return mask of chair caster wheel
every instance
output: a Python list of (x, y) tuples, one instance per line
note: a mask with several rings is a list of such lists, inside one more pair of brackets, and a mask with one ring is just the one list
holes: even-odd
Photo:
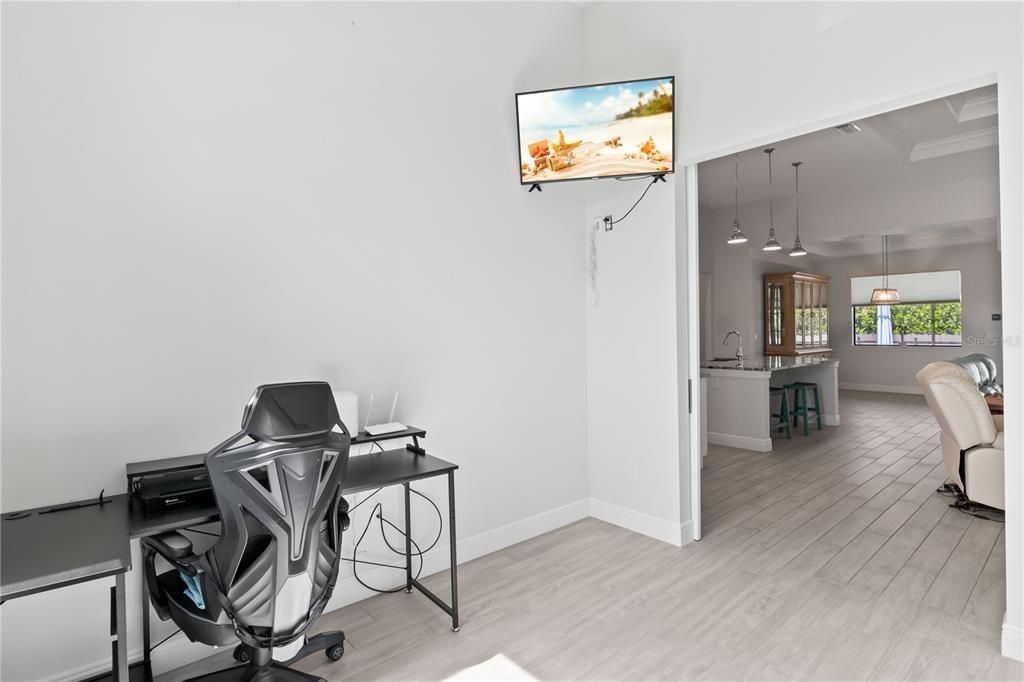
[(233, 658), (240, 663), (248, 663), (251, 659), (250, 653), (245, 645), (239, 644), (233, 649)]
[(412, 587), (406, 587), (405, 590), (406, 593), (412, 593), (413, 590)]
[(456, 633), (460, 631), (460, 627), (452, 627), (452, 632), (456, 632)]
[(334, 646), (330, 647), (325, 650), (326, 655), (330, 660), (335, 661), (339, 661), (343, 657), (344, 653), (344, 646), (341, 644), (339, 644)]

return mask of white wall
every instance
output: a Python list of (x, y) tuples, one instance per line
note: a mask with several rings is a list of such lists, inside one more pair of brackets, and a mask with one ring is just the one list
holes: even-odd
[[(680, 526), (678, 471), (679, 434), (665, 424), (678, 424), (675, 310), (675, 245), (672, 220), (657, 220), (658, 216), (673, 215), (677, 177), (667, 183), (655, 185), (629, 218), (609, 232), (597, 232), (598, 291), (597, 306), (588, 308), (587, 327), (588, 392), (588, 475), (592, 515), (675, 544), (688, 541), (689, 528)], [(587, 213), (593, 216), (612, 214), (619, 218), (644, 188), (644, 183), (604, 183), (594, 184), (587, 194)]]
[[(360, 393), (402, 391), (398, 418), (429, 429), (428, 448), (462, 466), (457, 477), (460, 537), (476, 548), (493, 548), (525, 529), (544, 529), (538, 513), (586, 510), (586, 321), (582, 184), (528, 195), (516, 182), (514, 91), (577, 83), (581, 77), (581, 9), (566, 4), (434, 5), (266, 4), (3, 4), (3, 510), (124, 490), (124, 462), (204, 451), (237, 427), (245, 401), (258, 383), (317, 377)], [(58, 676), (107, 661), (105, 585), (98, 583), (3, 605), (3, 679), (14, 681)], [(137, 581), (128, 606), (137, 619)], [(130, 647), (139, 647), (136, 620)]]
[[(1002, 227), (1002, 299), (1016, 304), (1004, 309), (1003, 334), (1022, 339), (1024, 284), (1018, 264), (1024, 256), (1021, 219), (1022, 18), (1019, 4), (859, 3), (597, 3), (586, 6), (584, 18), (588, 73), (602, 73), (611, 79), (674, 72), (676, 77), (677, 157), (687, 163), (699, 162), (980, 85), (989, 79), (999, 78), (1000, 212)], [(1004, 651), (1024, 660), (1024, 498), (1024, 459), (1007, 457), (1008, 506), (1007, 511), (1007, 625), (1004, 629)], [(1004, 349), (1004, 376), (1008, 385), (1024, 385), (1024, 368), (1019, 340)], [(1024, 402), (1008, 398), (1007, 441), (1016, 450), (1024, 437)], [(675, 218), (668, 208), (630, 226), (632, 230), (656, 229)], [(681, 267), (677, 300), (686, 301), (686, 274)], [(659, 428), (670, 432), (675, 426), (667, 419)], [(685, 198), (677, 191), (677, 217)], [(679, 367), (681, 383), (687, 380), (687, 367)], [(686, 234), (684, 221), (679, 223), (678, 236)], [(647, 292), (653, 296), (671, 296), (669, 292)], [(666, 356), (662, 365), (670, 368), (672, 359)]]
[[(681, 172), (654, 186), (626, 220), (609, 232), (598, 232), (599, 306), (588, 310), (587, 342), (588, 346), (588, 470), (592, 515), (677, 545), (692, 540), (688, 507), (688, 488), (681, 486), (680, 442), (688, 437), (684, 382), (679, 381), (677, 353), (686, 353), (686, 336), (677, 330), (679, 300), (674, 287), (678, 271), (676, 224), (682, 220), (685, 185)], [(602, 82), (673, 73), (675, 63), (653, 50), (617, 62), (610, 62), (604, 33), (592, 32), (585, 21), (584, 66), (586, 82)], [(589, 232), (596, 217), (610, 214), (619, 219), (634, 203), (646, 187), (646, 182), (591, 182), (586, 195), (585, 230)]]
[(850, 277), (877, 275), (879, 271), (879, 256), (873, 255), (834, 259), (819, 259), (816, 272), (832, 276), (831, 299), (831, 325), (833, 356), (840, 360), (839, 375), (841, 384), (849, 387), (918, 392), (915, 373), (928, 363), (977, 352), (985, 353), (996, 361), (997, 367), (1002, 368), (1001, 322), (991, 320), (992, 313), (1001, 313), (1000, 284), (1000, 255), (993, 244), (960, 245), (954, 249), (936, 249), (890, 252), (891, 270), (895, 272), (922, 272), (957, 269), (961, 271), (962, 331), (963, 344), (961, 348), (873, 347), (853, 346), (850, 292)]
[[(697, 162), (949, 92), (949, 84), (1000, 77), (1000, 154), (1004, 300), (1024, 301), (1021, 260), (1021, 11), (1016, 5), (684, 4), (602, 3), (576, 7), (530, 5), (378, 7), (354, 5), (3, 6), (4, 186), (4, 509), (41, 501), (39, 490), (57, 480), (52, 502), (120, 483), (119, 466), (130, 459), (201, 450), (237, 421), (240, 404), (257, 382), (298, 376), (324, 376), (362, 393), (403, 387), (403, 419), (431, 427), (432, 447), (460, 462), (460, 534), (490, 537), (523, 516), (616, 484), (587, 476), (582, 433), (594, 452), (598, 423), (582, 404), (635, 419), (635, 408), (615, 412), (619, 394), (650, 399), (648, 430), (620, 458), (643, 452), (644, 479), (617, 494), (614, 513), (650, 528), (684, 527), (690, 516), (685, 403), (687, 324), (686, 189), (681, 176), (653, 193), (614, 237), (636, 240), (615, 257), (622, 266), (654, 269), (642, 275), (609, 265), (601, 279), (602, 296), (623, 287), (643, 309), (614, 306), (587, 314), (582, 287), (586, 217), (606, 202), (614, 213), (633, 203), (636, 185), (562, 185), (528, 197), (517, 186), (505, 152), (515, 144), (511, 91), (675, 72), (677, 159)], [(1008, 646), (1024, 643), (1024, 520), (1021, 497), (1012, 495), (1007, 508)], [(26, 600), (4, 605), (4, 679), (16, 679), (36, 641)], [(84, 623), (102, 645), (104, 612), (65, 593), (59, 602), (80, 641)], [(630, 335), (625, 322), (660, 338), (638, 337), (647, 356), (625, 386), (620, 368)], [(85, 641), (86, 649), (46, 656), (51, 675), (102, 649)], [(1024, 384), (1019, 345), (1012, 345), (1004, 359), (1007, 384)], [(1008, 400), (1008, 443), (1020, 443), (1021, 401)], [(402, 298), (408, 318), (374, 316), (374, 306)], [(1021, 338), (1020, 306), (1004, 309), (1004, 333)], [(1007, 485), (1024, 489), (1024, 461), (1007, 459)], [(337, 295), (339, 315), (318, 305), (325, 291)], [(53, 416), (51, 395), (79, 398)], [(545, 465), (546, 485), (529, 476), (529, 461)], [(299, 336), (280, 327), (297, 321), (310, 326)], [(454, 167), (468, 169), (458, 185), (447, 180)], [(252, 261), (275, 265), (254, 278)], [(521, 437), (508, 436), (508, 423), (524, 426)], [(316, 290), (308, 306), (294, 295)], [(679, 487), (652, 484), (675, 476)], [(46, 415), (67, 426), (53, 432)]]

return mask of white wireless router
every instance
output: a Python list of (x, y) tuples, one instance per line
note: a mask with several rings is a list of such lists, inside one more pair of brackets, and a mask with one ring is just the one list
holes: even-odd
[(398, 399), (400, 393), (396, 392), (394, 398), (388, 422), (386, 423), (370, 425), (369, 422), (372, 412), (374, 400), (374, 394), (371, 393), (367, 414), (367, 422), (363, 429), (370, 435), (375, 436), (398, 432), (406, 430), (406, 425), (394, 421), (394, 417)]

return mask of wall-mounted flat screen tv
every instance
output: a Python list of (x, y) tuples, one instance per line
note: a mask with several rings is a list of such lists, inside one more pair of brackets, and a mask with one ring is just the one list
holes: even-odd
[(521, 183), (528, 185), (569, 180), (654, 175), (673, 172), (674, 132), (674, 77), (662, 77), (549, 90), (519, 93), (516, 98)]

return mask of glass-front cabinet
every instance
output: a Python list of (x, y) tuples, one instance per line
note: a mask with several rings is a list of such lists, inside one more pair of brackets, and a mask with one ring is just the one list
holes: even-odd
[(764, 275), (764, 300), (765, 354), (793, 356), (804, 355), (826, 355), (831, 353), (829, 334), (829, 276), (797, 272), (779, 273), (768, 273)]

